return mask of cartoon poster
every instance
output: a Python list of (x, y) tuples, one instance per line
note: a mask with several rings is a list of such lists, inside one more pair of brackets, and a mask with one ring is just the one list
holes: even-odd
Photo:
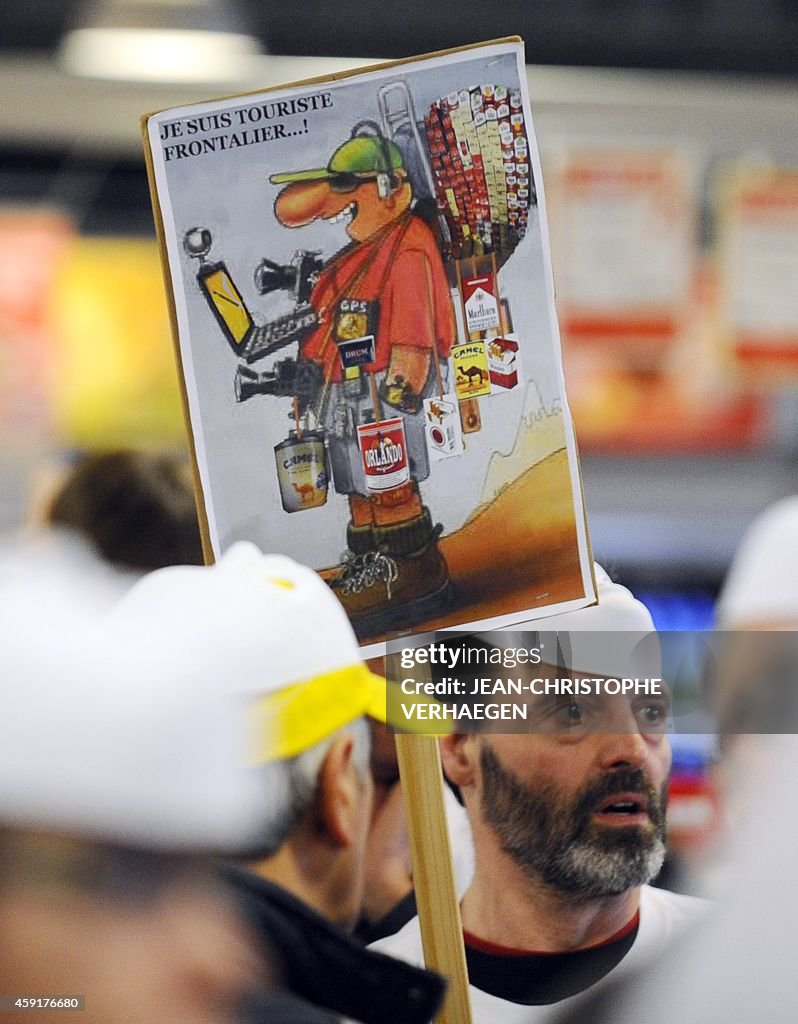
[(493, 628), (594, 602), (595, 594), (575, 442), (565, 399), (538, 160), (520, 40), (508, 40), (370, 68), (352, 74), (163, 111), (143, 120), (153, 200), (164, 256), (208, 552), (215, 557), (241, 537), (316, 567), (338, 595), (364, 643), (400, 633), (474, 624)]

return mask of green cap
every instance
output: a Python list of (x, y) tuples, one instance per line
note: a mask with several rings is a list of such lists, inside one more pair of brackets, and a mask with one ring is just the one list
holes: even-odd
[[(362, 176), (367, 180), (379, 174), (405, 170), (401, 151), (394, 143), (373, 135), (357, 135), (342, 144), (333, 154), (326, 167), (294, 172), (289, 172), (272, 175), (269, 180), (275, 184), (316, 181), (330, 179), (344, 174)], [(385, 165), (390, 161), (390, 167)]]

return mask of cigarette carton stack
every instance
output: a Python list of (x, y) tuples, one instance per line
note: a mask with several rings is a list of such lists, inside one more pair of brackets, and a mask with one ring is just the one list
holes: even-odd
[(530, 172), (528, 139), (525, 128), (520, 92), (500, 85), (484, 85), (451, 93), (432, 104), (424, 122), (439, 208), (443, 211), (449, 224), (455, 259), (490, 251), (507, 258), (526, 232), (529, 208), (535, 201), (535, 191)]

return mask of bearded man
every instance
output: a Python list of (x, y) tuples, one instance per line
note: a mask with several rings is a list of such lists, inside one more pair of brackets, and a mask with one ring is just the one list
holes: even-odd
[[(474, 1024), (541, 1024), (560, 1014), (566, 1001), (619, 972), (640, 967), (659, 957), (664, 946), (701, 913), (705, 901), (649, 887), (664, 861), (667, 787), (671, 763), (667, 695), (565, 696), (553, 694), (530, 698), (523, 734), (456, 733), (440, 740), (443, 766), (448, 779), (459, 791), (471, 826), (476, 868), (461, 905)], [(556, 664), (535, 666), (534, 675), (543, 679), (583, 674), (595, 679), (618, 676), (605, 659), (625, 662), (622, 675), (628, 675), (629, 655), (655, 636), (648, 611), (601, 571), (598, 608), (562, 617), (556, 625), (599, 630), (584, 634), (570, 633), (569, 673)], [(375, 946), (412, 961), (422, 958), (417, 917)]]

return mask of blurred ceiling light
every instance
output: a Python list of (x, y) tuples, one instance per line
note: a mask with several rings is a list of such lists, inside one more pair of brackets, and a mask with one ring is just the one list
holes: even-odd
[(240, 10), (229, 0), (96, 0), (81, 7), (74, 25), (61, 40), (58, 57), (64, 69), (74, 75), (131, 81), (181, 82), (233, 81), (241, 77), (244, 64), (254, 55), (262, 53), (260, 41), (245, 30)]

